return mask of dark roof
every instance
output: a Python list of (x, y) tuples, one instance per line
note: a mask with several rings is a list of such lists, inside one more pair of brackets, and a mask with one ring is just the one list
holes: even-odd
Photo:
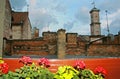
[(99, 11), (97, 12), (101, 11), (95, 7), (91, 9), (93, 10), (90, 11), (91, 14), (93, 11)]

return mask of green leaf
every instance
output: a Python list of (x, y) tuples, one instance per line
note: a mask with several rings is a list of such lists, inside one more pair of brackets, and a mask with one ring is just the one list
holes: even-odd
[(64, 67), (61, 66), (59, 67), (57, 72), (54, 76), (55, 79), (79, 79), (79, 75), (78, 77), (79, 74), (79, 71), (75, 70), (72, 66), (62, 66)]

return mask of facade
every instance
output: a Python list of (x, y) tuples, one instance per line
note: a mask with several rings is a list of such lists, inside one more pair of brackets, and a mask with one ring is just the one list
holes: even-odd
[(101, 31), (100, 22), (99, 18), (100, 20), (99, 15), (99, 8), (98, 10), (95, 6), (90, 12), (91, 18), (91, 22), (90, 26), (91, 30), (91, 35), (93, 36), (97, 35), (101, 35)]
[(49, 32), (43, 32), (42, 36), (43, 34), (43, 40), (45, 40), (50, 44), (58, 43), (57, 42), (57, 33), (56, 32), (52, 32), (48, 31)]
[(57, 33), (57, 52), (58, 58), (63, 59), (61, 58), (65, 58), (65, 53), (66, 55), (65, 51), (66, 53), (66, 34), (64, 29), (59, 29)]
[[(105, 36), (101, 35), (101, 30), (99, 18), (99, 11), (98, 9), (94, 7), (90, 12), (91, 18), (91, 25), (90, 23), (91, 31), (91, 35), (79, 35), (76, 33), (65, 33), (65, 31), (64, 29), (60, 29), (56, 32), (52, 32), (48, 31), (49, 32), (43, 32), (42, 37), (39, 37), (39, 29), (35, 28), (33, 32), (33, 36), (32, 38), (31, 24), (28, 16), (29, 16), (28, 12), (16, 12), (12, 11), (10, 5), (9, 0), (0, 0), (0, 21), (1, 19), (0, 24), (1, 24), (0, 29), (0, 36), (1, 34), (0, 41), (0, 52), (4, 51), (3, 55), (40, 55), (38, 56), (47, 55), (56, 55), (57, 53), (58, 58), (65, 58), (66, 55), (78, 55), (83, 56), (87, 55), (92, 56), (120, 56), (120, 32), (118, 35), (114, 35), (114, 40), (113, 37)], [(0, 56), (2, 56), (2, 53), (0, 53)], [(4, 37), (4, 41), (3, 39)]]
[(91, 42), (96, 41), (96, 43), (102, 43), (102, 41), (103, 40), (95, 41), (104, 37), (105, 36), (101, 35), (101, 28), (100, 24), (99, 11), (101, 11), (94, 6), (94, 8), (90, 11), (91, 21), (90, 27), (91, 29), (91, 33), (90, 40)]
[(11, 7), (9, 1), (10, 0), (0, 0), (0, 58), (2, 55), (2, 53), (1, 53), (3, 49), (3, 45), (4, 47), (3, 43), (4, 45), (3, 38), (5, 38), (10, 39), (12, 34), (11, 31)]
[(32, 31), (31, 33), (31, 27), (32, 29), (31, 24), (28, 16), (28, 12), (12, 12), (12, 19), (13, 17), (12, 26), (12, 39), (31, 39), (32, 37), (32, 33), (31, 35)]
[(76, 33), (66, 33), (66, 37), (67, 47), (76, 47), (77, 45), (77, 38), (78, 34)]
[(0, 0), (0, 57), (2, 57), (2, 52), (6, 50), (4, 49), (6, 46), (6, 40), (19, 39), (31, 39), (31, 24), (28, 16), (28, 12), (13, 12), (11, 8), (11, 6), (9, 0)]
[(57, 58), (65, 58), (66, 55), (71, 55), (86, 56), (84, 55), (91, 56), (120, 56), (120, 34), (114, 36), (114, 40), (111, 40), (111, 37), (105, 36), (103, 38), (99, 39), (96, 40), (91, 42), (90, 40), (91, 36), (85, 35), (79, 35), (78, 37), (77, 33), (65, 33), (65, 30), (63, 29), (61, 29), (56, 32), (52, 32), (48, 31), (49, 32), (44, 32), (42, 37), (37, 39), (27, 39), (23, 40), (21, 39), (11, 40), (7, 40), (7, 44), (5, 49), (7, 50), (9, 56), (10, 55), (36, 55), (40, 56), (55, 55), (59, 57)]
[(34, 39), (39, 38), (39, 29), (36, 27), (33, 28), (32, 37)]
[(4, 0), (6, 1), (5, 4), (6, 2), (5, 9), (5, 13), (4, 26), (3, 32), (4, 34), (3, 33), (4, 38), (11, 39), (12, 34), (11, 27), (11, 18), (12, 20), (11, 15), (11, 7), (9, 1), (10, 0)]

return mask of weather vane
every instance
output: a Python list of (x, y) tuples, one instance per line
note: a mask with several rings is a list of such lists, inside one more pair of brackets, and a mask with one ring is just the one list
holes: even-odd
[(96, 4), (95, 6), (95, 1), (93, 1), (92, 4), (95, 9)]

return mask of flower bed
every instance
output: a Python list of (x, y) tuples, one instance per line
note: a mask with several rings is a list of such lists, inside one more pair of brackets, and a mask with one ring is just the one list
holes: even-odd
[[(101, 66), (106, 69), (107, 73), (107, 76), (106, 74), (105, 79), (119, 79), (120, 67), (119, 68), (120, 63), (118, 62), (120, 62), (120, 58), (101, 58), (103, 59), (95, 58), (97, 59), (93, 58), (95, 59), (52, 59), (48, 60), (50, 61), (50, 67), (48, 69), (52, 72), (56, 73), (56, 71), (60, 71), (59, 70), (58, 66), (59, 68), (60, 66), (64, 68), (62, 68), (63, 70), (66, 66), (66, 64), (69, 70), (69, 66), (73, 67), (75, 66), (75, 62), (78, 61), (84, 61), (85, 65), (86, 64), (85, 68), (94, 71), (95, 68), (99, 70), (95, 73), (101, 72), (100, 71), (103, 69), (100, 67), (96, 68), (97, 66)], [(9, 70), (14, 71), (16, 69), (18, 69), (22, 66), (24, 65), (21, 63), (19, 63), (19, 59), (15, 58), (16, 59), (12, 58), (14, 59), (9, 59), (5, 58), (7, 59), (3, 59), (9, 66)], [(32, 61), (36, 63), (38, 60), (39, 59), (33, 59)], [(84, 65), (83, 66), (84, 68)]]

